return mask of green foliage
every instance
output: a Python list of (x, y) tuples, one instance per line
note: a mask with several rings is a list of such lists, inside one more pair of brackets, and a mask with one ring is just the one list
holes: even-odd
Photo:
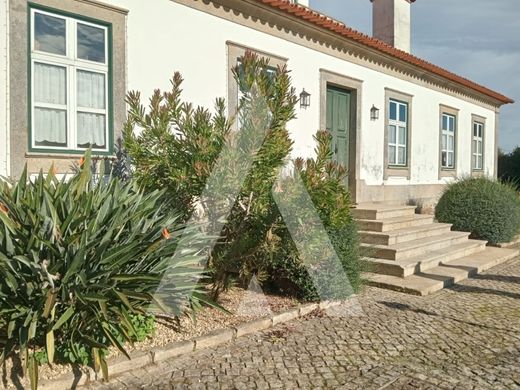
[[(163, 93), (157, 89), (150, 100), (148, 114), (141, 102), (140, 92), (130, 92), (127, 97), (127, 103), (129, 107), (128, 118), (123, 131), (124, 146), (135, 167), (134, 176), (141, 186), (150, 191), (161, 189), (167, 190), (168, 199), (174, 200), (175, 206), (182, 214), (184, 221), (190, 216), (197, 198), (202, 192), (231, 127), (231, 123), (226, 119), (224, 99), (218, 99), (215, 104), (216, 113), (212, 114), (202, 107), (195, 108), (190, 104), (181, 101), (183, 79), (179, 73), (174, 74), (171, 91)], [(140, 131), (137, 136), (134, 131), (137, 127)]]
[[(79, 172), (66, 180), (57, 180), (51, 171), (46, 177), (42, 173), (34, 180), (29, 181), (25, 172), (17, 183), (0, 183), (0, 344), (3, 358), (16, 350), (29, 369), (33, 383), (37, 382), (37, 357), (32, 353), (45, 347), (50, 364), (60, 356), (66, 361), (85, 363), (87, 354), (106, 374), (105, 350), (112, 344), (126, 355), (124, 343), (141, 339), (151, 326), (145, 314), (149, 310), (159, 309), (179, 316), (199, 307), (206, 300), (203, 289), (197, 285), (197, 277), (204, 273), (199, 265), (201, 257), (200, 250), (208, 239), (195, 229), (186, 230), (180, 221), (181, 217), (162, 205), (162, 191), (144, 192), (132, 182), (125, 183), (110, 177), (105, 179), (102, 171), (96, 181), (92, 176), (90, 153), (87, 153)], [(192, 244), (181, 254), (174, 252), (180, 240), (186, 240)], [(156, 293), (159, 284), (166, 275), (167, 283)]]
[(520, 147), (516, 147), (515, 150), (508, 154), (505, 154), (501, 152), (499, 153), (498, 162), (498, 174), (499, 178), (503, 181), (512, 183), (520, 191)]
[[(345, 168), (333, 161), (330, 149), (331, 137), (327, 131), (319, 131), (315, 137), (317, 143), (315, 159), (297, 159), (294, 164), (295, 168), (293, 177), (286, 179), (281, 188), (283, 196), (291, 205), (301, 222), (296, 233), (300, 237), (304, 237), (307, 247), (313, 248), (317, 256), (311, 267), (304, 265), (288, 231), (283, 225), (274, 232), (280, 237), (278, 245), (279, 253), (271, 257), (269, 274), (271, 283), (281, 289), (288, 291), (306, 300), (315, 300), (319, 298), (345, 298), (345, 295), (358, 291), (362, 283), (361, 274), (363, 267), (361, 260), (356, 226), (350, 212), (351, 204), (350, 195), (345, 185), (347, 173)], [(335, 251), (335, 256), (329, 253), (328, 257), (333, 256), (338, 259), (339, 263), (333, 262), (325, 263), (321, 260), (325, 255), (326, 246), (319, 242), (322, 238), (311, 229), (308, 222), (313, 217), (310, 213), (317, 213)], [(309, 195), (315, 208), (308, 209), (300, 197)], [(344, 285), (345, 279), (343, 275), (347, 275), (351, 289)], [(303, 181), (303, 187), (294, 184), (299, 177)], [(317, 293), (316, 285), (321, 286), (321, 297)], [(314, 269), (314, 280), (309, 273), (308, 269)]]
[(520, 230), (520, 198), (514, 189), (509, 185), (485, 178), (467, 178), (448, 186), (441, 198), (436, 208), (436, 217), (439, 222), (452, 223), (455, 230), (471, 232), (473, 238), (486, 240), (494, 244), (511, 241)]

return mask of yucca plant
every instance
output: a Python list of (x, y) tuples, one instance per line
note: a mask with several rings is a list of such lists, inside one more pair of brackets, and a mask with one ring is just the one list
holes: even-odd
[[(132, 320), (134, 316), (157, 310), (178, 316), (192, 312), (208, 301), (198, 281), (203, 271), (199, 265), (206, 238), (197, 227), (187, 228), (180, 223), (178, 216), (165, 207), (161, 191), (142, 192), (132, 181), (125, 183), (111, 177), (106, 178), (102, 171), (95, 181), (90, 170), (90, 153), (86, 153), (78, 172), (66, 180), (58, 180), (51, 170), (46, 176), (41, 172), (37, 178), (29, 180), (25, 171), (17, 183), (0, 183), (0, 346), (3, 360), (11, 353), (19, 353), (30, 378), (32, 388), (36, 388), (38, 380), (36, 352), (46, 349), (48, 363), (54, 363), (56, 345), (68, 345), (72, 361), (87, 350), (97, 371), (101, 368), (104, 378), (109, 377), (105, 358), (107, 349), (112, 344), (128, 357), (124, 343), (140, 338)], [(175, 253), (180, 241), (187, 241), (182, 244), (183, 253)], [(155, 293), (161, 283), (160, 294)]]

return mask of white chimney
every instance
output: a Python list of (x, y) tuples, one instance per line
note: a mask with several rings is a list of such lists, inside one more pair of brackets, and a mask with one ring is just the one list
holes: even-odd
[(406, 52), (410, 52), (411, 46), (411, 4), (416, 0), (370, 0), (373, 4), (373, 37), (386, 42), (386, 43)]

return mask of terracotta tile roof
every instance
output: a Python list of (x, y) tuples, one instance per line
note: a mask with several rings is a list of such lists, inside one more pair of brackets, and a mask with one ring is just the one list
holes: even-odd
[(366, 46), (421, 68), (431, 73), (492, 98), (497, 100), (502, 104), (515, 103), (513, 100), (501, 94), (442, 68), (419, 58), (413, 55), (395, 48), (379, 40), (357, 31), (336, 20), (304, 6), (292, 3), (287, 0), (256, 0), (257, 2), (265, 4), (294, 17), (298, 18), (334, 33), (345, 38), (358, 42)]

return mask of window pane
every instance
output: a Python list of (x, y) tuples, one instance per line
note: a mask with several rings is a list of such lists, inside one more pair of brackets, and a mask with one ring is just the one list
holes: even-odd
[(394, 165), (396, 164), (396, 147), (394, 146), (389, 146), (389, 164)]
[(475, 123), (474, 122), (473, 129), (473, 133), (474, 137), (478, 137), (478, 125)]
[(62, 110), (47, 109), (36, 107), (34, 113), (34, 138), (36, 146), (59, 146), (63, 147), (67, 145), (67, 124), (66, 126), (67, 118), (66, 111)]
[(483, 144), (482, 142), (478, 142), (477, 146), (478, 144), (478, 146), (477, 150), (478, 154), (482, 154), (483, 152)]
[(398, 150), (398, 164), (401, 165), (405, 165), (406, 163), (406, 148), (403, 147), (399, 147)]
[(64, 19), (39, 13), (34, 13), (34, 50), (61, 55), (66, 55), (66, 22)]
[(34, 98), (36, 103), (43, 103), (60, 104), (64, 105), (67, 103), (66, 94), (66, 68), (40, 63), (35, 63), (34, 68), (34, 83), (33, 87), (34, 91)]
[(483, 156), (478, 156), (477, 159), (478, 165), (478, 169), (483, 169)]
[(441, 164), (444, 168), (445, 167), (447, 166), (447, 152), (443, 151), (442, 153)]
[(105, 148), (106, 143), (106, 139), (105, 135), (106, 131), (106, 119), (105, 115), (78, 112), (77, 121), (77, 146), (81, 148), (86, 148), (90, 147), (95, 148)]
[(447, 135), (442, 135), (442, 150), (446, 150), (447, 146)]
[(404, 127), (399, 127), (399, 144), (401, 145), (405, 145), (406, 143), (406, 128)]
[(105, 30), (101, 28), (91, 26), (78, 23), (77, 26), (78, 54), (78, 58), (96, 62), (105, 63)]
[(445, 115), (443, 115), (442, 120), (442, 129), (444, 130), (448, 130), (448, 117)]
[(484, 127), (483, 125), (479, 125), (479, 131), (478, 135), (481, 139), (483, 136), (483, 131)]
[(78, 106), (84, 108), (105, 109), (105, 75), (103, 74), (79, 70), (77, 71), (77, 98)]
[(447, 166), (451, 168), (454, 166), (454, 154), (452, 152), (448, 152), (448, 164)]
[(478, 169), (477, 163), (477, 159), (475, 155), (472, 155), (472, 166), (474, 169)]
[(452, 136), (448, 136), (448, 145), (447, 150), (450, 151), (454, 151), (454, 137)]
[(397, 103), (392, 101), (390, 101), (390, 120), (397, 120)]
[(477, 141), (475, 140), (473, 140), (472, 145), (472, 149), (473, 153), (476, 153), (477, 151)]
[(450, 131), (455, 132), (455, 121), (456, 121), (455, 117), (452, 116), (450, 119)]
[(407, 105), (403, 104), (400, 104), (399, 107), (399, 120), (402, 122), (407, 122)]
[(394, 144), (396, 143), (396, 126), (391, 126), (393, 125), (389, 126), (389, 143)]

